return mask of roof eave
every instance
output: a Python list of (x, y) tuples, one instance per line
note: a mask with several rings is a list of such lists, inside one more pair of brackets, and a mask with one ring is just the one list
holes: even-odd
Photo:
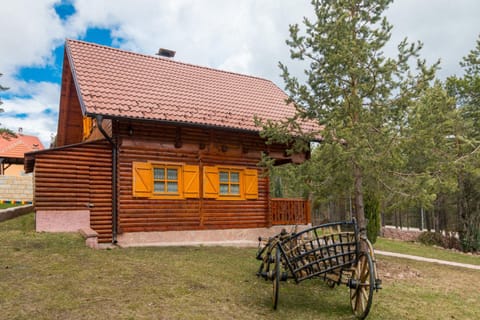
[(138, 121), (143, 122), (153, 122), (166, 125), (179, 126), (189, 126), (198, 128), (209, 129), (226, 130), (235, 132), (248, 133), (252, 133), (259, 134), (261, 130), (255, 130), (238, 128), (226, 126), (218, 126), (206, 124), (184, 121), (163, 120), (155, 119), (150, 119), (134, 117), (125, 117), (106, 114), (92, 113), (86, 113), (86, 116), (92, 117), (101, 116), (105, 119), (118, 120)]

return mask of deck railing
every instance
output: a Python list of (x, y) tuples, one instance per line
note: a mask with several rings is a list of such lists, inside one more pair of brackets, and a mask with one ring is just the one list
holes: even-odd
[(303, 224), (307, 224), (311, 222), (310, 205), (308, 200), (300, 199), (291, 199), (275, 198), (270, 200), (270, 205), (271, 221), (272, 225), (282, 225)]

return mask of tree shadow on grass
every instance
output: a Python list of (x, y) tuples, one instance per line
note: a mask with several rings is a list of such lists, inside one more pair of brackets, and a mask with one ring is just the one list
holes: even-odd
[(273, 295), (272, 282), (266, 281), (257, 288), (263, 292), (260, 299), (257, 303), (263, 307), (280, 316), (299, 317), (303, 314), (307, 315), (315, 314), (320, 318), (324, 318), (329, 319), (333, 317), (336, 319), (348, 319), (352, 318), (352, 313), (349, 302), (349, 292), (344, 285), (337, 286), (333, 289), (328, 287), (324, 281), (320, 279), (312, 279), (296, 284), (292, 280), (280, 283), (279, 299), (277, 309), (273, 311), (272, 293)]

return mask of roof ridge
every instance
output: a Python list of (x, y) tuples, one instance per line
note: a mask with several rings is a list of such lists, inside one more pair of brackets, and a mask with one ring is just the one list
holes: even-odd
[(256, 79), (264, 81), (269, 82), (276, 86), (276, 84), (271, 80), (257, 76), (253, 76), (251, 75), (234, 72), (220, 69), (216, 69), (212, 67), (208, 67), (194, 64), (165, 58), (165, 59), (142, 53), (135, 52), (109, 46), (91, 42), (80, 40), (74, 39), (70, 39), (66, 38), (66, 43), (71, 42), (75, 42), (79, 43), (103, 48), (108, 50), (117, 51), (128, 54), (145, 57), (156, 60), (160, 59), (168, 63), (178, 64), (196, 68), (205, 69), (209, 70), (243, 77)]

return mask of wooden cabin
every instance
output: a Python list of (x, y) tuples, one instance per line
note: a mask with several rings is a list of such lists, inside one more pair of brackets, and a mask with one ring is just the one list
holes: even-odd
[(58, 128), (55, 148), (27, 154), (25, 165), (27, 171), (34, 171), (35, 186), (34, 199), (38, 231), (75, 231), (82, 228), (87, 237), (94, 235), (99, 243), (117, 242), (121, 244), (175, 242), (186, 238), (201, 242), (241, 239), (244, 233), (253, 229), (256, 239), (260, 229), (268, 229), (277, 224), (309, 224), (308, 203), (303, 200), (270, 200), (268, 178), (258, 164), (264, 152), (281, 163), (300, 163), (309, 157), (308, 153), (287, 155), (285, 145), (267, 145), (259, 135), (260, 128), (255, 126), (254, 117), (265, 120), (283, 120), (294, 113), (294, 106), (285, 104), (286, 94), (269, 80), (187, 64), (161, 57), (144, 55), (75, 40), (67, 40), (65, 46)]

